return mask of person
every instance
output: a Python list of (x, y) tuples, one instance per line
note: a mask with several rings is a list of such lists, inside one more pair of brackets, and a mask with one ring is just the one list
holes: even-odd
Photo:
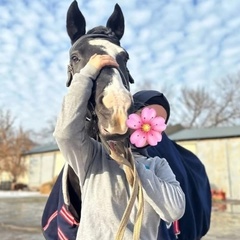
[[(118, 163), (110, 158), (102, 144), (93, 139), (88, 135), (85, 126), (85, 119), (87, 111), (87, 104), (91, 94), (91, 90), (95, 79), (102, 67), (108, 66), (117, 67), (117, 63), (110, 55), (98, 55), (94, 54), (86, 65), (79, 73), (75, 73), (70, 87), (68, 92), (64, 98), (61, 111), (53, 134), (60, 150), (68, 164), (73, 169), (79, 180), (79, 188), (81, 192), (81, 222), (78, 227), (76, 239), (114, 239), (119, 226), (120, 221), (129, 200), (130, 190), (124, 171)], [(183, 216), (185, 209), (185, 195), (180, 186), (166, 159), (157, 157), (149, 157), (139, 154), (139, 152), (133, 151), (137, 171), (143, 187), (144, 197), (144, 213), (140, 239), (154, 240), (157, 239), (158, 229), (161, 219), (170, 224)], [(134, 218), (137, 210), (135, 205), (132, 211), (130, 218), (125, 231), (124, 239), (132, 239)], [(165, 110), (160, 107), (161, 112)]]
[[(169, 229), (165, 222), (161, 220), (159, 231), (158, 239), (171, 240), (179, 239), (180, 240), (199, 240), (207, 233), (210, 227), (211, 217), (211, 209), (212, 205), (211, 196), (211, 190), (209, 180), (204, 165), (197, 156), (190, 151), (184, 148), (169, 138), (165, 131), (162, 134), (162, 140), (155, 146), (151, 146), (146, 149), (144, 154), (148, 156), (158, 156), (162, 158), (166, 158), (177, 179), (180, 183), (185, 194), (186, 204), (186, 208), (183, 217), (177, 221), (175, 227), (173, 223)], [(167, 112), (166, 122), (168, 122), (170, 115), (170, 106), (168, 101), (162, 93), (154, 90), (141, 90), (134, 94), (133, 97), (135, 108), (139, 109), (142, 106), (146, 106), (150, 104), (160, 104)]]

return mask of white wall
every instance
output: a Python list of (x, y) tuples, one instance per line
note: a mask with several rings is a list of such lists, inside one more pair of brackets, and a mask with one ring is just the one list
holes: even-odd
[[(205, 166), (211, 185), (216, 188), (225, 192), (228, 199), (236, 199), (240, 200), (240, 138), (234, 138), (230, 139), (223, 139), (203, 140), (183, 142), (178, 142), (179, 144), (195, 153), (203, 163)], [(195, 152), (194, 149), (193, 145), (195, 145)]]

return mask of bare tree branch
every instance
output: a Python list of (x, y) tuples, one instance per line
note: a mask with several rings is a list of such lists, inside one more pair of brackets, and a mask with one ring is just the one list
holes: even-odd
[(240, 110), (239, 106), (240, 98), (240, 73), (236, 76), (229, 76), (217, 81), (212, 85), (212, 89), (205, 87), (194, 89), (186, 88), (186, 87), (181, 90), (180, 95), (174, 103), (174, 110), (171, 112), (173, 113), (171, 119), (173, 119), (175, 123), (180, 123), (184, 126), (189, 128), (194, 127), (200, 127), (223, 126), (230, 126), (240, 124)]
[(29, 138), (29, 132), (25, 131), (20, 127), (16, 130), (14, 127), (15, 118), (11, 116), (10, 111), (6, 111), (0, 110), (0, 171), (5, 171), (9, 173), (14, 181), (17, 181), (18, 178), (26, 172), (27, 168), (23, 158), (22, 157), (22, 153), (29, 150), (34, 146), (34, 142)]

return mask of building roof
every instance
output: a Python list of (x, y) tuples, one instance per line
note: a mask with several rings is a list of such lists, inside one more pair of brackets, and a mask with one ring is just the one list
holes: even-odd
[(210, 139), (223, 138), (227, 138), (240, 137), (240, 126), (235, 126), (231, 127), (215, 127), (207, 128), (187, 129), (183, 129), (174, 133), (169, 135), (169, 138), (175, 141), (197, 140), (204, 139)]
[(44, 145), (37, 146), (33, 148), (29, 151), (24, 153), (23, 155), (26, 155), (35, 154), (47, 152), (58, 151), (59, 149), (56, 143), (54, 142), (55, 143), (51, 143)]

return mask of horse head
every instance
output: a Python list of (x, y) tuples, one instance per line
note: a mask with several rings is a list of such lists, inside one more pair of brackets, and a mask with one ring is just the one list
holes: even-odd
[(95, 82), (94, 81), (93, 93), (88, 106), (90, 120), (93, 120), (95, 113), (97, 121), (91, 126), (90, 132), (98, 125), (94, 134), (98, 134), (106, 140), (116, 140), (120, 139), (128, 134), (128, 129), (126, 125), (126, 121), (129, 113), (132, 107), (132, 100), (129, 83), (133, 82), (128, 70), (127, 67), (128, 54), (125, 49), (121, 47), (120, 40), (124, 33), (124, 17), (120, 7), (116, 3), (113, 13), (109, 18), (105, 27), (101, 25), (90, 30), (86, 34), (86, 22), (84, 17), (79, 9), (76, 1), (73, 1), (68, 10), (67, 15), (67, 31), (71, 40), (72, 46), (70, 50), (70, 62), (67, 86), (71, 85), (72, 75), (75, 73), (80, 71), (86, 64), (91, 56), (96, 53), (99, 54), (108, 54), (115, 58), (119, 65), (119, 68), (105, 67), (101, 70)]

